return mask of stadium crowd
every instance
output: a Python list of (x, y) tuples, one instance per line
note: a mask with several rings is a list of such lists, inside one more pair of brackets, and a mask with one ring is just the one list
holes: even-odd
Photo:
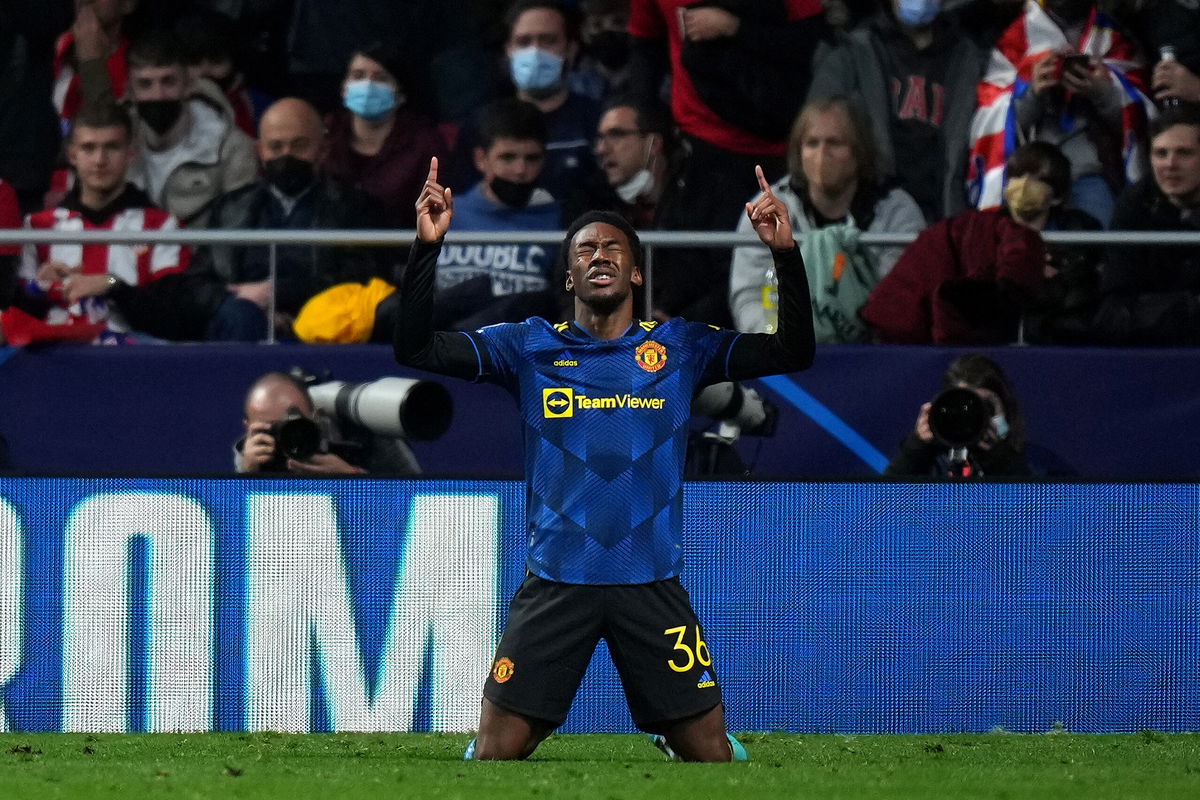
[[(1045, 246), (1042, 231), (1200, 231), (1200, 7), (1191, 0), (416, 0), (198, 0), (170, 4), (109, 0), (9, 0), (0, 17), (0, 227), (47, 230), (286, 229), (411, 229), (414, 203), (430, 158), (437, 155), (462, 206), (461, 229), (496, 232), (496, 244), (447, 246), (438, 265), (438, 318), (459, 329), (565, 310), (564, 277), (554, 246), (506, 244), (505, 231), (561, 231), (584, 209), (616, 210), (641, 230), (734, 231), (757, 193), (755, 164), (787, 206), (807, 265), (818, 341), (965, 344), (1192, 344), (1200, 340), (1200, 244), (1149, 248)], [(141, 248), (115, 244), (0, 246), (0, 333), (6, 343), (226, 340), (259, 341), (267, 335), (316, 342), (387, 341), (399, 304), (396, 294), (408, 249), (279, 246), (272, 280), (266, 247)], [(772, 264), (751, 248), (687, 248), (656, 252), (650, 300), (656, 319), (676, 317), (754, 331), (772, 331), (777, 293)], [(918, 234), (908, 248), (880, 248), (860, 243), (861, 232)]]

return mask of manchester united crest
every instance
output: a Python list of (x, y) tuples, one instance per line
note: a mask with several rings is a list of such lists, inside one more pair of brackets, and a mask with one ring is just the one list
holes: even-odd
[(667, 356), (665, 347), (659, 343), (651, 340), (647, 340), (636, 348), (635, 358), (638, 364), (643, 370), (653, 373), (662, 369), (666, 362)]
[(514, 664), (508, 657), (503, 657), (496, 661), (492, 672), (492, 676), (497, 683), (504, 683), (511, 679), (515, 670)]

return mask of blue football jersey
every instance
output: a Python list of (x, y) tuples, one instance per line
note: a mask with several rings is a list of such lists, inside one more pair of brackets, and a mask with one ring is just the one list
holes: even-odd
[(682, 569), (682, 481), (692, 398), (707, 368), (716, 360), (717, 374), (727, 373), (721, 365), (739, 333), (681, 320), (635, 323), (624, 337), (600, 341), (573, 323), (552, 324), (538, 318), (488, 327), (469, 335), (490, 357), (491, 369), (479, 378), (504, 385), (517, 399), (525, 430), (527, 484), (528, 570), (544, 578), (567, 583), (602, 584), (644, 583), (676, 576)]

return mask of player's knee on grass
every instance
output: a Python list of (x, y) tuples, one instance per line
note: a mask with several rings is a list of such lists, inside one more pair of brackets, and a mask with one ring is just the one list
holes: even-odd
[(723, 707), (719, 705), (707, 712), (671, 725), (665, 732), (666, 739), (672, 750), (684, 761), (705, 762), (729, 762), (732, 758), (732, 751), (726, 732)]
[(503, 709), (485, 698), (482, 703), (480, 726), (475, 742), (474, 760), (521, 760), (531, 755), (541, 741), (553, 731), (554, 725)]

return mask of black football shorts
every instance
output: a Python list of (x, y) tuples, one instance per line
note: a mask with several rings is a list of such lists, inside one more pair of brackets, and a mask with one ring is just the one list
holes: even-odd
[(563, 724), (599, 640), (604, 637), (618, 671), (635, 724), (644, 731), (658, 732), (668, 724), (710, 710), (722, 702), (712, 656), (686, 591), (676, 577), (643, 585), (586, 585), (559, 583), (528, 575), (511, 601), (508, 622), (485, 685), (484, 697), (506, 710), (558, 725)]

